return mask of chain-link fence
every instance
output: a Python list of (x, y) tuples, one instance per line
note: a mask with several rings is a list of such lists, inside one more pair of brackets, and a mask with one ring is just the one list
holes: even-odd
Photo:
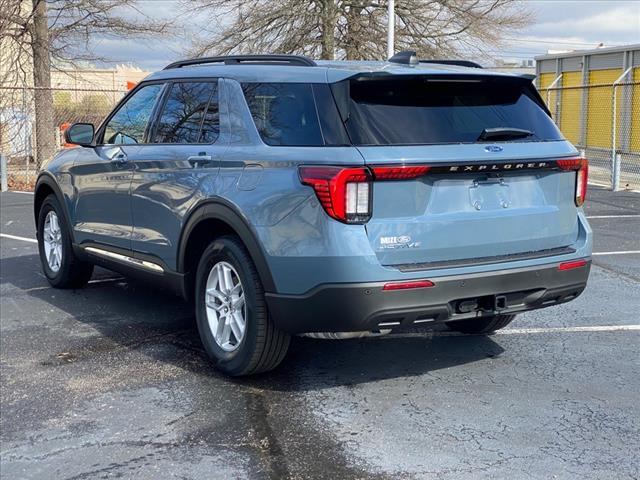
[[(630, 81), (618, 81), (612, 83), (570, 86), (562, 85), (560, 77), (547, 87), (540, 90), (552, 113), (554, 119), (566, 137), (585, 153), (590, 163), (590, 180), (617, 190), (623, 188), (640, 189), (640, 78)], [(6, 87), (0, 86), (0, 153), (8, 158), (9, 172), (18, 183), (25, 181), (27, 185), (35, 178), (39, 163), (45, 162), (59, 149), (69, 147), (64, 144), (63, 131), (70, 124), (77, 122), (88, 122), (97, 125), (124, 95), (126, 91), (98, 89), (65, 89), (57, 88), (45, 89)]]
[(560, 75), (546, 88), (539, 89), (542, 97), (546, 101), (556, 123), (568, 139), (585, 154), (589, 161), (589, 178), (591, 182), (604, 185), (614, 190), (625, 189), (640, 189), (640, 80), (624, 80), (626, 75), (622, 75), (618, 81), (605, 84), (578, 85), (574, 86), (564, 85), (557, 86), (562, 79)]
[(53, 88), (47, 89), (28, 87), (12, 87), (0, 86), (0, 153), (7, 158), (10, 181), (15, 185), (23, 185), (27, 188), (35, 179), (39, 167), (47, 162), (57, 150), (71, 146), (65, 144), (63, 132), (71, 124), (77, 122), (86, 122), (98, 125), (127, 91), (98, 89), (71, 89)]

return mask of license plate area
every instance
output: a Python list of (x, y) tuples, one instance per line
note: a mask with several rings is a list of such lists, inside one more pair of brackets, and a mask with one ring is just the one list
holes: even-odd
[(505, 178), (501, 177), (486, 177), (473, 180), (471, 185), (468, 190), (469, 192), (469, 200), (472, 207), (476, 210), (492, 210), (507, 209), (512, 205), (511, 196), (511, 189)]

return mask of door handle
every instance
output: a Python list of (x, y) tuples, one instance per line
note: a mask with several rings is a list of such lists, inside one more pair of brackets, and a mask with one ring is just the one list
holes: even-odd
[(210, 155), (196, 155), (192, 156), (189, 156), (186, 160), (190, 162), (195, 161), (210, 161), (212, 160), (212, 156)]
[(203, 167), (206, 162), (211, 162), (213, 158), (211, 155), (207, 155), (203, 153), (196, 155), (188, 156), (187, 161), (191, 166), (192, 168), (196, 168)]
[(128, 159), (127, 155), (122, 151), (120, 151), (111, 158), (111, 162), (117, 166), (122, 166), (127, 163)]

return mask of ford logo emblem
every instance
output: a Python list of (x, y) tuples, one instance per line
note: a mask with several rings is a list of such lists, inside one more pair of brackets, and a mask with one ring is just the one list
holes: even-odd
[(487, 152), (494, 153), (500, 152), (504, 150), (503, 149), (501, 146), (493, 145), (488, 145), (490, 146), (485, 146), (484, 150)]

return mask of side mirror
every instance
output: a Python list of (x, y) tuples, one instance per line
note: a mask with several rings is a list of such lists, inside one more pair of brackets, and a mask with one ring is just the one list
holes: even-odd
[(75, 123), (68, 128), (64, 133), (64, 138), (66, 143), (84, 146), (92, 146), (95, 129), (93, 124), (87, 123)]

